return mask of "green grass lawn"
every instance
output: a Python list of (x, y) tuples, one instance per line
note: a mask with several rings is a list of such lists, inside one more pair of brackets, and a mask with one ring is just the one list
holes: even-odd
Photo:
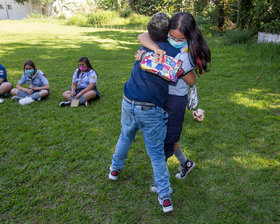
[[(156, 196), (148, 191), (153, 176), (150, 163), (140, 131), (133, 144), (118, 182), (109, 181), (108, 172), (114, 150), (120, 131), (121, 106), (123, 85), (129, 77), (134, 60), (133, 56), (139, 45), (135, 38), (144, 30), (134, 29), (107, 29), (59, 25), (57, 22), (28, 21), (0, 21), (0, 63), (7, 68), (8, 78), (15, 86), (23, 71), (23, 64), (26, 59), (33, 59), (37, 67), (46, 74), (50, 83), (51, 93), (47, 100), (23, 106), (6, 98), (0, 106), (0, 148), (0, 223), (212, 223), (280, 223), (280, 160), (279, 155), (280, 143), (280, 71), (280, 45), (262, 44), (224, 46), (222, 37), (214, 36), (207, 38), (212, 54), (211, 72), (200, 77), (197, 82), (200, 103), (199, 107), (206, 111), (206, 119), (200, 123), (193, 120), (190, 111), (186, 111), (183, 131), (180, 142), (185, 154), (196, 163), (196, 167), (184, 181), (174, 178), (179, 165), (174, 156), (168, 161), (173, 191), (174, 212), (170, 214), (163, 214)], [(58, 108), (62, 93), (70, 87), (73, 73), (77, 66), (77, 60), (82, 56), (88, 56), (98, 75), (98, 89), (103, 97), (86, 108), (82, 106), (78, 108)]]

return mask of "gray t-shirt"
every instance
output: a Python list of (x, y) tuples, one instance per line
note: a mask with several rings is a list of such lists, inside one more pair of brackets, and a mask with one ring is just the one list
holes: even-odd
[[(169, 94), (171, 95), (184, 96), (187, 94), (188, 90), (188, 84), (181, 78), (180, 77), (176, 83), (170, 83), (169, 86)], [(184, 73), (187, 73), (194, 69), (194, 64), (193, 66), (191, 55), (188, 53), (184, 52), (184, 51), (182, 48), (181, 51), (182, 53), (177, 54), (175, 58), (180, 60), (184, 63), (182, 63), (182, 68), (184, 71)]]

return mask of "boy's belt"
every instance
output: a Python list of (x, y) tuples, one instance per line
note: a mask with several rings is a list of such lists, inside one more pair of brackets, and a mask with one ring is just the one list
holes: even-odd
[(124, 95), (123, 94), (123, 99), (129, 103), (132, 104), (134, 103), (134, 105), (143, 106), (152, 107), (156, 107), (156, 105), (152, 103), (139, 101), (133, 101), (128, 98)]

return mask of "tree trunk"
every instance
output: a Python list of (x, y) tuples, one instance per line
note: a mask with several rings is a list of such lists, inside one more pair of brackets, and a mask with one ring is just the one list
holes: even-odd
[(6, 0), (5, 1), (5, 6), (7, 17), (8, 20), (9, 18), (9, 14), (7, 6)]
[(42, 14), (48, 16), (49, 16), (48, 7), (49, 9), (49, 0), (46, 0), (42, 8)]
[(28, 1), (30, 12), (31, 16), (33, 13), (33, 12), (31, 0), (28, 0)]
[(134, 12), (135, 10), (135, 0), (131, 0), (131, 7)]
[(238, 0), (237, 11), (237, 16), (236, 27), (240, 26), (239, 25), (240, 15), (240, 1), (242, 0)]

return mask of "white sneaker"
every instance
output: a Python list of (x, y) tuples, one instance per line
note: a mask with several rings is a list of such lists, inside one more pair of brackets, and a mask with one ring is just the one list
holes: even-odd
[(150, 186), (150, 191), (153, 193), (157, 193), (157, 186), (155, 182), (154, 180)]
[(163, 211), (165, 213), (171, 212), (173, 211), (173, 207), (172, 202), (170, 197), (168, 197), (162, 198), (158, 197), (158, 200), (161, 205), (162, 205)]
[(29, 103), (35, 102), (33, 101), (35, 100), (30, 97), (26, 97), (24, 98), (19, 100), (19, 104), (24, 105), (31, 104)]
[(0, 103), (3, 103), (4, 101), (4, 100), (0, 98)]

